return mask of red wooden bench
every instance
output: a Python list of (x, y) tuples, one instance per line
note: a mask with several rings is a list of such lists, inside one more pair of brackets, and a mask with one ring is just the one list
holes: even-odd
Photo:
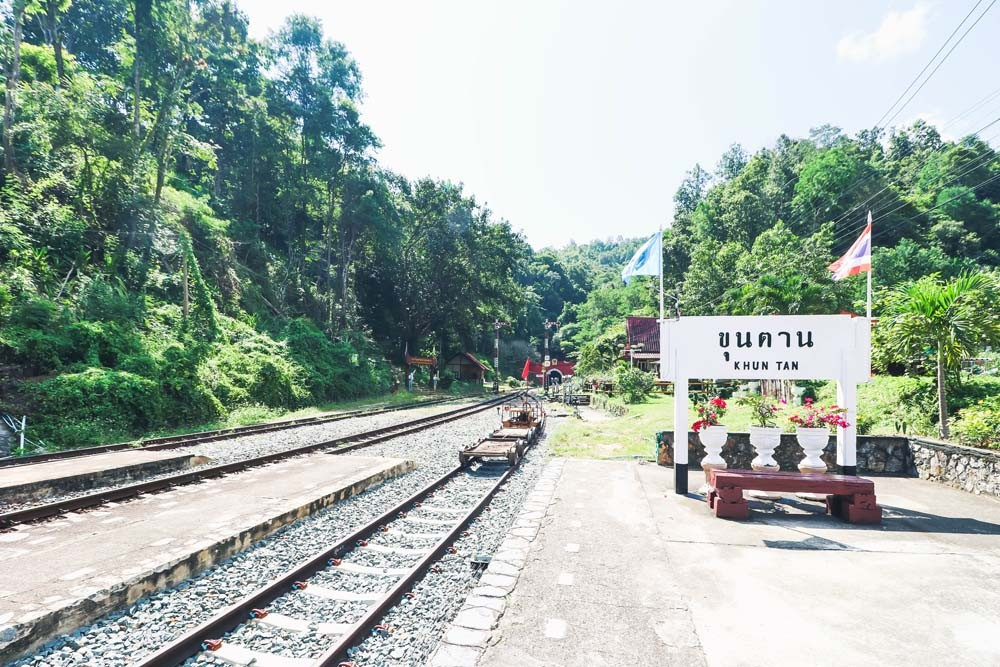
[(872, 481), (853, 476), (721, 469), (710, 471), (710, 483), (713, 488), (708, 495), (709, 506), (715, 513), (716, 517), (738, 519), (746, 519), (749, 515), (749, 506), (743, 495), (744, 490), (827, 494), (827, 509), (831, 514), (851, 523), (880, 523), (882, 516), (881, 507), (877, 505)]

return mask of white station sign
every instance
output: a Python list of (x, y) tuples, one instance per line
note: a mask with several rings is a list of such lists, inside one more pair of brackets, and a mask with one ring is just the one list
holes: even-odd
[(661, 322), (661, 379), (673, 382), (675, 395), (673, 440), (676, 494), (687, 493), (688, 440), (687, 435), (688, 408), (687, 393), (690, 379), (828, 379), (837, 381), (837, 404), (845, 408), (849, 426), (837, 428), (837, 464), (845, 474), (856, 474), (856, 407), (857, 385), (870, 379), (870, 323), (868, 319), (846, 315), (810, 315), (806, 316), (737, 316), (685, 317)]
[(678, 374), (690, 378), (739, 379), (841, 379), (847, 377), (859, 381), (867, 381), (870, 365), (870, 331), (867, 319), (842, 315), (809, 315), (805, 316), (743, 316), (683, 317), (677, 320), (665, 320), (661, 326), (661, 380), (673, 380)]

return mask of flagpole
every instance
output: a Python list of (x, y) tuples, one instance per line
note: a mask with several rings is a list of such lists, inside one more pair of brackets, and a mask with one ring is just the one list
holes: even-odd
[[(866, 310), (867, 319), (871, 322), (872, 316), (872, 283), (873, 263), (872, 261), (874, 253), (873, 251), (872, 240), (874, 236), (873, 231), (869, 238), (869, 269), (867, 273)], [(868, 224), (872, 225), (872, 214), (869, 209), (868, 216)]]
[(664, 278), (663, 255), (663, 226), (661, 221), (659, 229), (659, 319), (662, 324), (664, 317)]

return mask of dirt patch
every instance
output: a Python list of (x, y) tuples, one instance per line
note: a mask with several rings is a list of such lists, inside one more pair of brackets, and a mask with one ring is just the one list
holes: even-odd
[(612, 416), (605, 412), (588, 406), (579, 406), (580, 417), (585, 421), (592, 421), (597, 422), (606, 421), (613, 418)]

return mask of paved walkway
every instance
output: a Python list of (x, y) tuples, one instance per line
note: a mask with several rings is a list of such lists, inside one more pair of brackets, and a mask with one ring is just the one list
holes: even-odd
[(283, 526), (368, 487), (412, 469), (412, 462), (397, 459), (342, 456), (319, 453), (175, 488), (119, 504), (114, 503), (33, 525), (24, 525), (0, 534), (0, 662), (57, 634), (85, 625), (108, 611), (130, 603), (142, 595), (169, 587), (227, 558)]
[[(568, 460), (556, 488), (555, 498), (481, 665), (653, 665), (768, 666), (998, 665), (1000, 654), (1000, 502), (916, 479), (874, 478), (885, 516), (882, 526), (851, 526), (823, 514), (819, 505), (790, 498), (777, 503), (751, 502), (752, 518), (744, 523), (714, 519), (700, 496), (677, 497), (672, 491), (672, 470), (647, 464)], [(699, 487), (701, 472), (691, 473), (690, 488)]]

